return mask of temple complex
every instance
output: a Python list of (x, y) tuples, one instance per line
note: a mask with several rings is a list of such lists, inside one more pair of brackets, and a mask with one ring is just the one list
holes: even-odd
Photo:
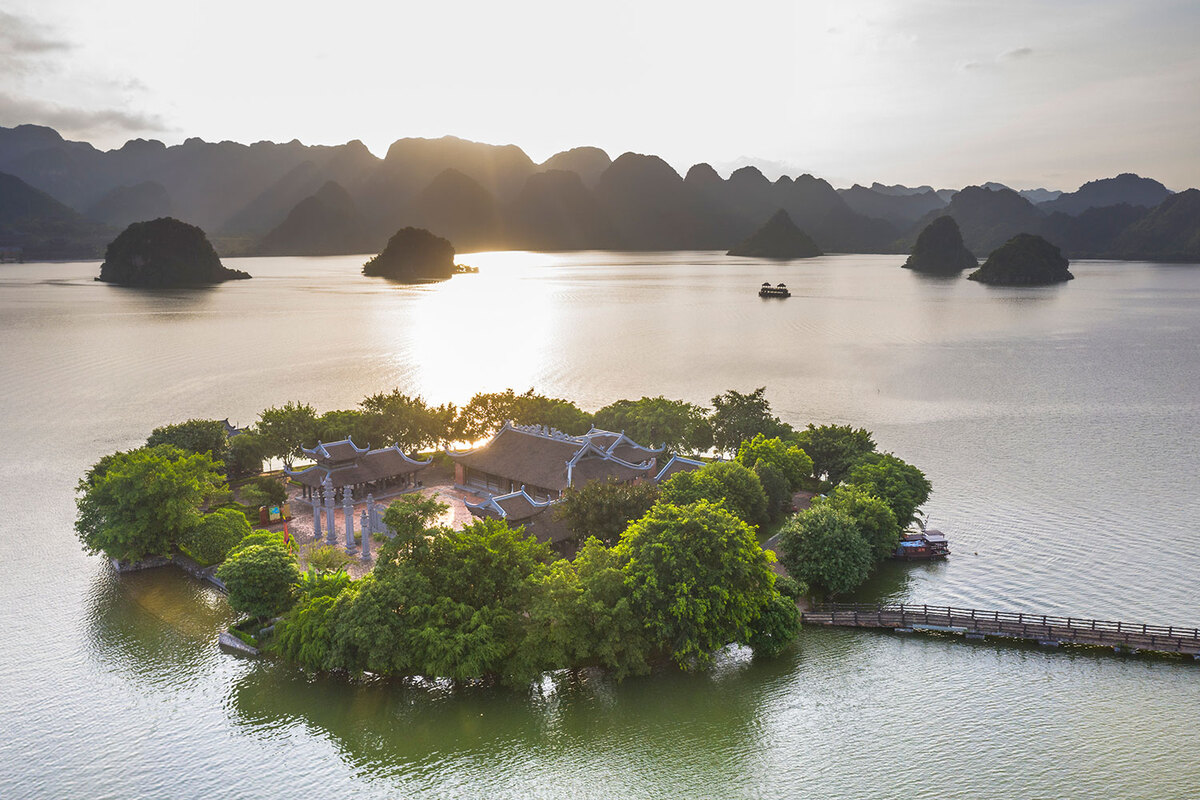
[(373, 450), (356, 445), (350, 437), (341, 441), (330, 443), (318, 442), (314, 448), (302, 448), (303, 452), (315, 461), (314, 465), (299, 471), (285, 470), (286, 474), (302, 486), (302, 498), (310, 500), (327, 485), (339, 494), (347, 487), (360, 496), (367, 492), (379, 494), (418, 486), (416, 474), (430, 464), (432, 460), (418, 461), (408, 457), (397, 445)]

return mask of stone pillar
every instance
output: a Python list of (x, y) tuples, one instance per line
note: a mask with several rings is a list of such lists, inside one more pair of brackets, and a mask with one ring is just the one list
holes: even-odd
[(362, 561), (370, 561), (372, 558), (370, 540), (371, 532), (367, 523), (367, 512), (364, 510), (361, 514), (361, 542), (360, 557)]
[(337, 545), (336, 532), (334, 498), (334, 492), (331, 481), (327, 476), (323, 485), (324, 489), (324, 503), (327, 529), (326, 532), (326, 543), (329, 545)]
[(321, 517), (321, 508), (318, 501), (318, 496), (314, 490), (310, 497), (310, 499), (313, 515), (313, 523), (314, 541), (320, 540), (322, 534)]
[(378, 522), (376, 518), (375, 505), (373, 493), (368, 493), (366, 503), (367, 503), (368, 525), (367, 529), (371, 532), (375, 532), (378, 528)]
[(352, 553), (356, 548), (354, 537), (354, 512), (352, 487), (348, 485), (343, 489), (343, 513), (345, 525), (345, 548), (348, 553)]

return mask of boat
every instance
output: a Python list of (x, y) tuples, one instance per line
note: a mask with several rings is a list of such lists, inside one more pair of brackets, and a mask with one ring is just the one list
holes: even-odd
[(786, 298), (791, 296), (785, 284), (781, 283), (773, 287), (769, 282), (764, 282), (760, 288), (758, 295), (761, 297), (768, 298)]
[(902, 539), (892, 557), (899, 560), (930, 560), (946, 558), (950, 554), (947, 537), (938, 529), (929, 529), (914, 531), (907, 531), (902, 534)]

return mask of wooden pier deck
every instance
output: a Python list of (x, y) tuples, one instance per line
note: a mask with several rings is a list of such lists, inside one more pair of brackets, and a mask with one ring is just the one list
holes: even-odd
[(899, 604), (890, 605), (841, 604), (823, 604), (803, 613), (803, 623), (813, 625), (878, 628), (905, 631), (921, 630), (960, 633), (975, 638), (990, 636), (1024, 639), (1046, 644), (1074, 644), (1111, 647), (1133, 651), (1147, 651), (1186, 654), (1200, 659), (1200, 629), (1045, 615), (939, 606)]

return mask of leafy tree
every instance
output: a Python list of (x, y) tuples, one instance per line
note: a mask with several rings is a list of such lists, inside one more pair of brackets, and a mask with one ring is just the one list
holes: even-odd
[(613, 554), (622, 561), (632, 608), (641, 619), (655, 648), (684, 669), (710, 664), (714, 652), (730, 643), (749, 644), (765, 608), (778, 596), (770, 567), (771, 557), (761, 549), (752, 529), (722, 506), (703, 500), (684, 507), (661, 503), (628, 528)]
[(252, 507), (267, 506), (277, 506), (286, 502), (288, 497), (287, 489), (281, 481), (267, 476), (259, 476), (251, 481), (241, 489), (242, 496), (247, 505)]
[(777, 437), (768, 439), (760, 433), (749, 440), (743, 441), (738, 447), (736, 461), (750, 468), (761, 462), (767, 463), (784, 476), (792, 492), (799, 489), (806, 478), (812, 474), (813, 462), (800, 448)]
[(224, 422), (217, 420), (191, 419), (185, 422), (154, 428), (145, 446), (152, 447), (163, 444), (173, 445), (184, 451), (194, 453), (208, 453), (215, 461), (225, 464), (228, 458), (228, 439)]
[(599, 428), (612, 431), (621, 431), (642, 445), (653, 447), (665, 444), (671, 452), (700, 452), (708, 450), (712, 445), (712, 431), (702, 409), (694, 404), (660, 397), (643, 397), (639, 400), (620, 400), (595, 412), (594, 424)]
[(748, 394), (742, 394), (732, 389), (712, 399), (713, 411), (709, 419), (712, 426), (714, 447), (721, 453), (735, 453), (743, 441), (750, 440), (760, 433), (769, 438), (777, 437), (790, 438), (793, 433), (792, 428), (770, 413), (770, 404), (765, 398), (765, 387), (761, 387)]
[(454, 405), (430, 406), (420, 397), (410, 397), (395, 389), (390, 392), (372, 395), (364, 399), (361, 404), (365, 416), (364, 420), (371, 444), (378, 447), (395, 444), (405, 451), (415, 451), (451, 441), (456, 438), (456, 421), (457, 411)]
[(378, 568), (360, 582), (356, 594), (344, 603), (340, 598), (334, 610), (330, 664), (354, 672), (368, 671), (397, 675), (433, 675), (461, 680), (497, 677), (518, 685), (532, 678), (526, 656), (518, 651), (526, 636), (527, 612), (540, 579), (552, 557), (549, 547), (497, 520), (480, 520), (458, 531), (440, 529), (406, 557), (397, 558), (383, 570)]
[(900, 527), (892, 510), (884, 501), (866, 491), (863, 487), (852, 484), (844, 484), (835, 488), (827, 498), (816, 498), (813, 505), (828, 505), (851, 518), (862, 535), (871, 547), (873, 560), (880, 561), (888, 558), (898, 547), (900, 539)]
[(284, 535), (281, 531), (277, 532), (265, 530), (254, 530), (237, 543), (229, 552), (228, 557), (251, 547), (263, 545), (274, 545), (286, 549)]
[(869, 574), (873, 561), (871, 544), (862, 536), (853, 519), (843, 512), (828, 505), (821, 505), (798, 514), (783, 527), (780, 538), (782, 563), (793, 577), (804, 582), (813, 590), (830, 595), (840, 595), (852, 591), (863, 583)]
[(104, 457), (78, 485), (76, 532), (89, 552), (103, 552), (112, 558), (135, 561), (150, 555), (167, 555), (179, 539), (201, 520), (200, 507), (223, 488), (224, 482), (217, 463), (207, 454), (188, 453), (171, 445), (159, 445)]
[(258, 434), (250, 432), (244, 432), (229, 438), (228, 443), (228, 451), (226, 460), (227, 470), (230, 479), (234, 480), (251, 475), (262, 473), (264, 456), (262, 439)]
[(317, 420), (317, 428), (318, 438), (325, 443), (352, 439), (360, 446), (371, 444), (382, 444), (382, 442), (373, 442), (370, 414), (353, 408), (352, 410), (335, 410), (324, 413)]
[(281, 545), (271, 543), (251, 546), (232, 553), (216, 572), (217, 576), (227, 587), (229, 604), (234, 610), (254, 618), (265, 619), (281, 614), (291, 608), (296, 598), (296, 590), (301, 578), (294, 556)]
[(264, 457), (280, 457), (289, 469), (294, 460), (302, 455), (302, 448), (315, 445), (317, 438), (317, 417), (312, 406), (289, 401), (283, 407), (272, 407), (262, 411), (256, 428)]
[(587, 432), (592, 426), (592, 417), (570, 401), (538, 395), (531, 389), (518, 396), (511, 388), (502, 393), (477, 393), (461, 410), (459, 417), (459, 435), (464, 439), (472, 441), (484, 438), (493, 434), (507, 421), (523, 425), (545, 425), (572, 435), (580, 435)]
[(571, 487), (564, 492), (557, 512), (577, 539), (583, 540), (593, 535), (608, 546), (614, 545), (629, 524), (647, 512), (659, 498), (658, 486), (648, 482), (623, 482), (610, 477), (607, 481), (593, 481), (581, 487)]
[(815, 426), (810, 423), (805, 429), (797, 433), (796, 442), (812, 460), (812, 475), (817, 478), (824, 478), (834, 485), (841, 483), (853, 468), (864, 456), (875, 451), (876, 445), (869, 431), (847, 425), (829, 425)]
[(891, 509), (900, 525), (905, 528), (915, 519), (917, 509), (928, 500), (932, 487), (922, 471), (891, 454), (871, 454), (850, 472), (846, 482), (856, 485), (885, 502)]
[(351, 562), (351, 558), (343, 549), (330, 545), (326, 545), (309, 550), (306, 559), (310, 571), (314, 571), (320, 574), (332, 572), (342, 569)]
[(436, 494), (431, 498), (418, 493), (404, 495), (392, 503), (385, 511), (382, 522), (396, 534), (382, 547), (378, 560), (379, 564), (385, 565), (393, 562), (397, 556), (410, 556), (427, 544), (429, 528), (435, 520), (449, 509), (448, 505), (438, 500)]
[(767, 499), (767, 516), (770, 521), (776, 520), (790, 508), (793, 494), (786, 479), (774, 466), (760, 459), (752, 469), (759, 480)]
[(751, 633), (748, 643), (757, 654), (769, 657), (775, 657), (794, 641), (801, 626), (801, 614), (795, 599), (784, 595), (776, 590), (760, 610), (751, 627)]
[(702, 499), (715, 503), (722, 503), (739, 518), (752, 525), (761, 525), (767, 521), (767, 496), (760, 481), (753, 471), (736, 462), (713, 462), (697, 470), (676, 473), (662, 483), (660, 502), (677, 505), (686, 505)]
[(355, 593), (348, 589), (337, 596), (320, 595), (312, 597), (304, 597), (277, 623), (272, 646), (277, 653), (307, 669), (318, 671), (329, 668), (329, 657), (333, 633), (331, 622), (333, 608), (340, 601), (348, 601)]
[(218, 563), (224, 560), (235, 546), (251, 532), (251, 527), (244, 514), (236, 508), (222, 508), (204, 515), (196, 525), (182, 534), (178, 544), (200, 563), (207, 565)]
[[(301, 599), (309, 599), (323, 596), (334, 597), (351, 585), (351, 579), (344, 569), (344, 564), (334, 569), (318, 569), (313, 566), (310, 558), (310, 567), (302, 574), (298, 590)], [(324, 547), (320, 550), (336, 550), (332, 547)]]

